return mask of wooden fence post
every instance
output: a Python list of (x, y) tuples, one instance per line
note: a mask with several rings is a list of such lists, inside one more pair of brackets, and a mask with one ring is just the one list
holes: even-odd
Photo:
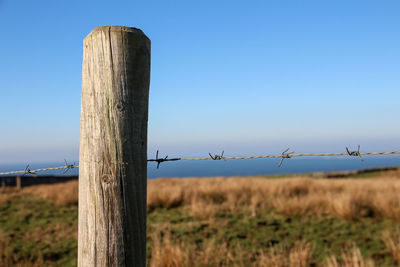
[(16, 176), (16, 186), (17, 190), (21, 190), (22, 186), (21, 185), (21, 176)]
[(82, 73), (81, 123), (80, 144), (78, 254), (78, 266), (146, 266), (146, 209), (147, 177), (147, 136), (148, 104), (150, 73), (150, 41), (142, 31), (135, 28), (116, 26), (102, 26), (94, 29), (84, 40), (84, 47)]

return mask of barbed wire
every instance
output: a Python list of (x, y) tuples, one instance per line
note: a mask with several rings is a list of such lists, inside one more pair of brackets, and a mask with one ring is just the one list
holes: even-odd
[[(300, 157), (309, 156), (360, 156), (357, 154), (358, 155), (352, 155), (354, 154), (349, 155), (346, 151), (346, 153), (310, 153), (290, 154), (289, 157), (285, 157), (287, 158)], [(282, 158), (282, 154), (280, 155), (272, 155), (250, 156), (243, 157), (231, 156), (224, 156), (223, 159), (252, 159), (273, 158)], [(400, 154), (400, 150), (396, 150), (398, 151), (384, 152), (361, 152), (358, 154), (362, 155), (383, 155)], [(180, 160), (209, 160), (212, 158), (208, 157), (204, 157), (200, 158), (180, 158)], [(351, 153), (358, 152), (356, 151), (352, 151), (354, 152), (349, 152)], [(295, 152), (291, 152), (289, 153), (293, 153)]]
[(33, 175), (37, 173), (38, 172), (40, 172), (52, 170), (60, 170), (64, 169), (63, 175), (71, 169), (75, 168), (79, 168), (79, 165), (76, 165), (76, 163), (72, 164), (68, 164), (66, 160), (64, 158), (65, 164), (65, 166), (56, 167), (44, 168), (37, 169), (31, 170), (29, 167), (29, 163), (26, 167), (25, 170), (21, 171), (16, 171), (0, 172), (0, 175), (22, 174), (25, 175), (29, 174)]
[[(253, 159), (276, 158), (280, 158), (280, 161), (277, 167), (281, 167), (284, 160), (289, 158), (314, 156), (318, 157), (335, 156), (348, 156), (359, 157), (361, 161), (365, 160), (361, 157), (364, 155), (385, 155), (400, 154), (400, 150), (393, 151), (389, 152), (360, 152), (360, 145), (358, 145), (357, 151), (350, 151), (346, 146), (346, 152), (336, 153), (303, 153), (295, 154), (294, 155), (295, 151), (289, 152), (289, 148), (284, 151), (279, 155), (271, 155), (249, 156), (224, 156), (224, 151), (222, 151), (221, 155), (213, 155), (209, 152), (209, 157), (189, 158), (168, 158), (168, 155), (162, 158), (159, 158), (159, 151), (157, 150), (155, 159), (148, 159), (147, 162), (157, 162), (157, 170), (161, 163), (169, 161), (179, 161), (216, 160), (224, 160), (224, 161), (232, 159), (234, 160), (239, 159)], [(74, 168), (79, 168), (79, 165), (76, 165), (76, 163), (70, 164), (64, 159), (65, 165), (58, 167), (44, 168), (31, 170), (28, 164), (25, 169), (21, 171), (16, 171), (0, 172), (0, 175), (4, 175), (19, 174), (27, 175), (29, 174), (34, 175), (39, 172), (47, 171), (52, 170), (60, 170), (64, 169), (63, 174)]]

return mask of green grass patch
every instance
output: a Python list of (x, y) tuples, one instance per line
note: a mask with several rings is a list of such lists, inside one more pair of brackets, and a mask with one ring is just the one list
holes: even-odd
[(0, 262), (6, 265), (21, 262), (25, 263), (30, 262), (42, 262), (48, 265), (76, 266), (77, 260), (77, 243), (75, 237), (77, 226), (77, 207), (55, 207), (52, 203), (33, 196), (23, 195), (0, 205), (0, 248), (4, 248), (0, 252)]

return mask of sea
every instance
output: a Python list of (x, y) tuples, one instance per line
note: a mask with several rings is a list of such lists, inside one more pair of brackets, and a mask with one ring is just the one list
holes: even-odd
[[(238, 160), (221, 160), (183, 161), (177, 161), (163, 162), (157, 169), (157, 163), (153, 162), (148, 162), (148, 178), (152, 179), (162, 177), (202, 177), (225, 176), (245, 176), (274, 175), (319, 172), (325, 172), (355, 170), (367, 169), (381, 167), (391, 167), (400, 166), (400, 155), (389, 155), (387, 156), (364, 156), (364, 162), (357, 157), (322, 157), (292, 158), (284, 159), (282, 166), (278, 167), (280, 159), (260, 159)], [(65, 162), (44, 162), (42, 163), (33, 163), (29, 165), (30, 170), (42, 168), (63, 166)], [(19, 170), (24, 170), (27, 165), (23, 163), (15, 164), (0, 164), (0, 172)], [(69, 170), (66, 174), (63, 170), (39, 172), (38, 175), (78, 175), (78, 168)]]

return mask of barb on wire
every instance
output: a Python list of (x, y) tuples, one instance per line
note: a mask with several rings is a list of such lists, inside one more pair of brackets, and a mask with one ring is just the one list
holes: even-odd
[(36, 173), (35, 172), (30, 170), (29, 165), (30, 164), (28, 164), (25, 169), (23, 176), (27, 174), (35, 175)]
[(294, 151), (290, 152), (288, 152), (289, 150), (289, 148), (287, 149), (283, 152), (281, 154), (281, 159), (279, 164), (278, 167), (281, 167), (282, 164), (284, 159), (287, 158), (291, 158), (291, 155), (289, 155), (294, 153)]
[(363, 161), (364, 161), (361, 155), (360, 150), (360, 145), (358, 145), (358, 150), (356, 151), (349, 151), (349, 150), (346, 145), (346, 150), (349, 156), (358, 156), (362, 162)]
[(67, 173), (70, 169), (72, 169), (76, 167), (76, 162), (75, 162), (72, 164), (68, 164), (67, 160), (65, 159), (64, 158), (65, 165), (65, 169), (63, 173), (63, 174)]
[(167, 161), (174, 161), (181, 160), (181, 158), (176, 158), (168, 159), (168, 155), (164, 158), (158, 158), (159, 151), (157, 149), (156, 155), (156, 159), (149, 159), (146, 161), (150, 161), (157, 162), (157, 169), (158, 169), (161, 163)]
[(222, 155), (216, 155), (212, 156), (210, 152), (209, 155), (212, 160), (219, 160), (223, 159), (225, 162), (226, 160), (224, 156), (223, 157), (224, 153), (224, 149), (221, 154)]

